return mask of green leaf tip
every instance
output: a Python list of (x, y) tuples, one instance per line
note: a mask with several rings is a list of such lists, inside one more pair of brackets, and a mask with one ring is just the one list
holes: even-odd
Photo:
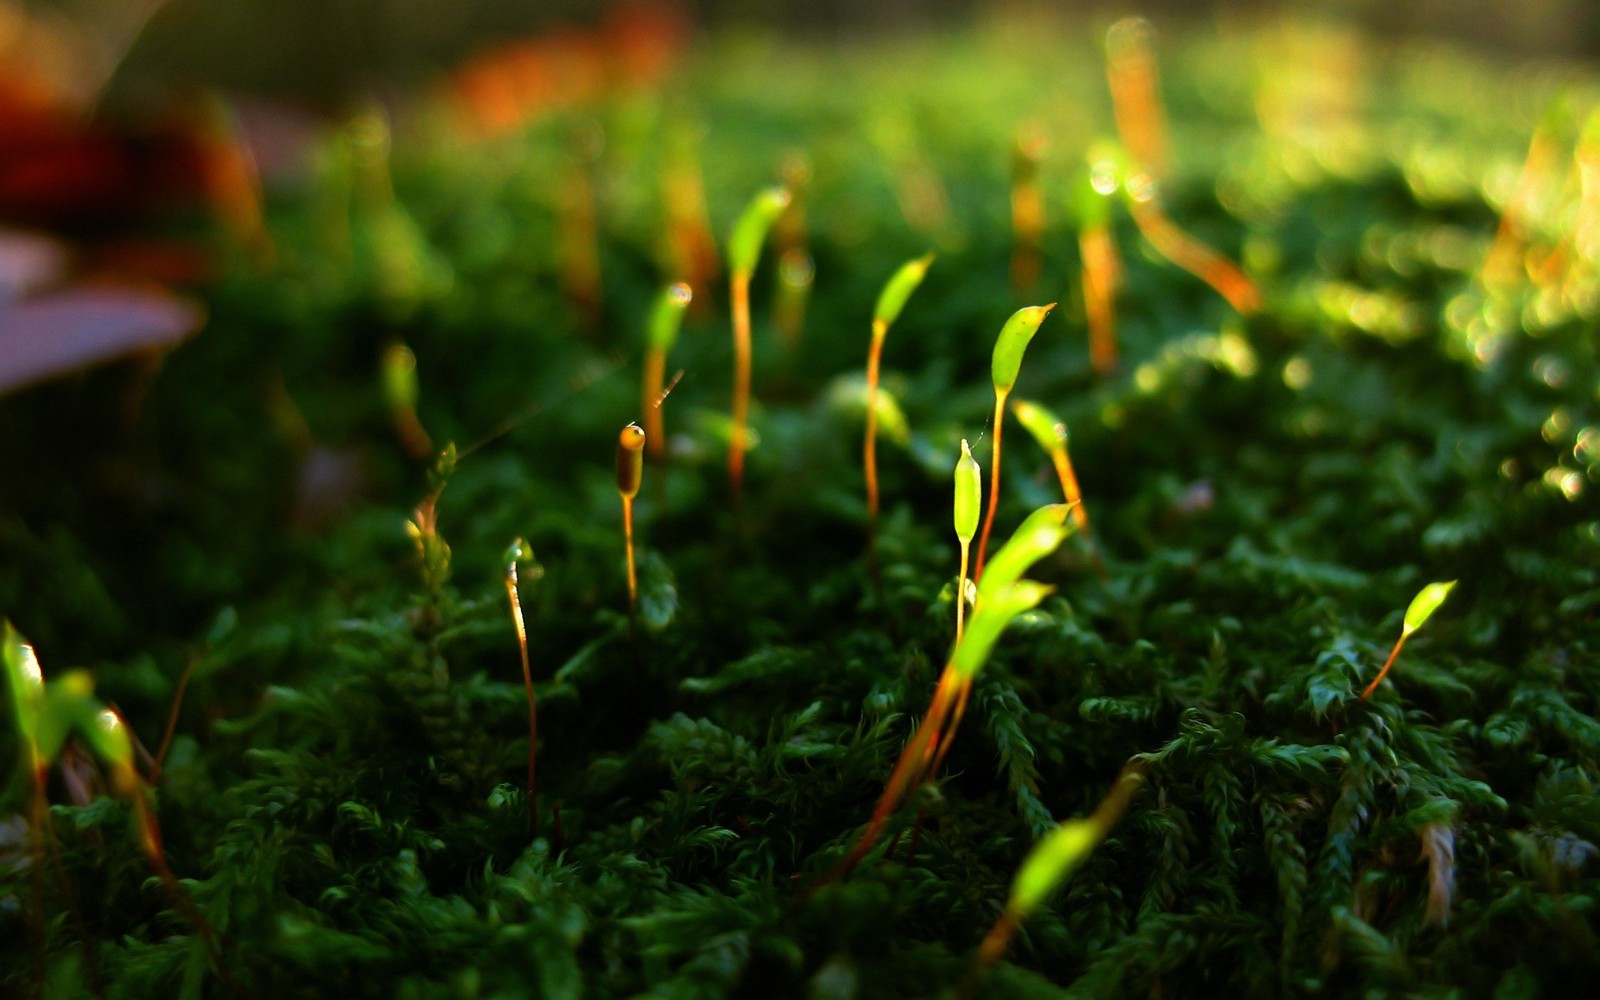
[(0, 620), (0, 657), (11, 694), (17, 728), (24, 741), (31, 745), (37, 741), (40, 711), (45, 691), (41, 668), (32, 647), (14, 627), (9, 620)]
[(961, 439), (961, 455), (954, 470), (954, 489), (953, 522), (956, 535), (963, 544), (969, 543), (977, 531), (981, 505), (982, 483), (981, 469), (971, 452), (968, 440)]
[(1052, 453), (1058, 448), (1065, 447), (1068, 440), (1068, 429), (1065, 423), (1049, 410), (1034, 402), (1018, 399), (1011, 403), (1012, 412), (1047, 453)]
[(1062, 503), (1043, 506), (1028, 516), (1012, 536), (990, 560), (979, 585), (979, 607), (990, 594), (1002, 592), (1016, 583), (1031, 565), (1055, 550), (1071, 531), (1069, 519), (1070, 505)]
[(1452, 580), (1445, 582), (1434, 582), (1427, 585), (1417, 594), (1405, 612), (1403, 628), (1403, 634), (1408, 635), (1422, 626), (1447, 598), (1458, 581)]
[[(1002, 588), (980, 588), (981, 596), (960, 640), (951, 654), (951, 667), (958, 677), (969, 682), (980, 672), (1000, 635), (1019, 615), (1035, 607), (1054, 591), (1054, 587), (1023, 579)], [(989, 584), (986, 575), (983, 584)]]
[(755, 271), (762, 245), (769, 229), (791, 202), (792, 196), (787, 188), (780, 186), (765, 188), (752, 198), (738, 219), (729, 240), (729, 268), (734, 274), (748, 276)]
[(1014, 880), (1007, 909), (1019, 921), (1033, 911), (1077, 869), (1084, 863), (1121, 817), (1133, 795), (1146, 782), (1143, 774), (1136, 770), (1125, 770), (1105, 799), (1090, 817), (1064, 821), (1039, 841), (1020, 867)]
[(885, 284), (876, 303), (873, 320), (875, 329), (880, 335), (895, 322), (910, 296), (920, 284), (935, 258), (931, 252), (902, 265)]
[(390, 346), (383, 355), (382, 369), (384, 392), (390, 409), (412, 410), (416, 407), (420, 394), (416, 357), (409, 347), (397, 343)]
[(663, 354), (669, 351), (677, 338), (685, 311), (693, 297), (692, 289), (687, 283), (677, 282), (662, 290), (655, 302), (647, 328), (647, 340), (650, 348)]
[(1019, 375), (1024, 352), (1043, 321), (1057, 303), (1051, 303), (1046, 305), (1025, 307), (1017, 311), (1007, 320), (997, 339), (992, 358), (992, 379), (997, 393), (1007, 393), (1012, 389)]

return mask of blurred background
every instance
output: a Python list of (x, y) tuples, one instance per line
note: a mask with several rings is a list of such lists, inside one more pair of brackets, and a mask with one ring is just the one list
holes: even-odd
[(1600, 5), (1590, 0), (1326, 0), (1301, 2), (1264, 0), (1146, 0), (1142, 3), (1091, 1), (1067, 5), (975, 0), (812, 0), (801, 5), (781, 0), (678, 0), (670, 4), (534, 0), (0, 0), (0, 30), (21, 12), (32, 18), (71, 22), (91, 37), (111, 75), (109, 93), (113, 102), (145, 100), (160, 89), (201, 85), (230, 92), (288, 98), (322, 108), (348, 99), (353, 94), (421, 83), (497, 40), (537, 34), (560, 28), (594, 28), (624, 9), (630, 14), (669, 15), (693, 31), (743, 29), (781, 30), (824, 42), (961, 25), (998, 13), (1042, 13), (1092, 24), (1139, 12), (1167, 24), (1218, 18), (1256, 18), (1288, 13), (1353, 23), (1381, 38), (1436, 38), (1475, 47), (1508, 58), (1590, 58), (1600, 50)]

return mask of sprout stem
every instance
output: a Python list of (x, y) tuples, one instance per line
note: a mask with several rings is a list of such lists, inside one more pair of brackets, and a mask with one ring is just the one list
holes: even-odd
[(1161, 255), (1208, 284), (1242, 315), (1251, 315), (1260, 309), (1260, 293), (1253, 281), (1235, 264), (1179, 227), (1165, 212), (1155, 191), (1154, 182), (1145, 177), (1131, 180), (1130, 211), (1140, 232)]
[(735, 355), (735, 363), (732, 414), (733, 421), (728, 462), (730, 483), (736, 512), (741, 506), (751, 374), (751, 329), (749, 295), (751, 275), (748, 271), (735, 270), (731, 275), (730, 286)]
[(1086, 318), (1089, 330), (1090, 361), (1094, 371), (1102, 377), (1107, 377), (1116, 369), (1118, 357), (1115, 328), (1115, 291), (1119, 271), (1116, 247), (1109, 226), (1103, 221), (1082, 228), (1079, 236)]
[(1410, 632), (1403, 632), (1392, 648), (1391, 652), (1377, 676), (1369, 683), (1360, 696), (1360, 700), (1366, 700), (1379, 686), (1395, 662)]
[(1000, 482), (1002, 437), (1005, 405), (1010, 390), (997, 387), (993, 423), (993, 438), (990, 488), (987, 509), (980, 535), (973, 578), (975, 583), (980, 581), (985, 565), (987, 543), (992, 530), (997, 510)]
[(873, 583), (881, 601), (883, 595), (881, 576), (876, 553), (877, 526), (880, 504), (876, 459), (877, 417), (881, 355), (889, 324), (880, 318), (874, 318), (866, 374), (867, 388), (863, 458), (868, 514), (868, 561)]
[(537, 837), (538, 820), (536, 786), (537, 708), (527, 645), (525, 622), (519, 598), (516, 564), (521, 552), (520, 540), (512, 545), (516, 555), (507, 561), (505, 587), (518, 644), (528, 710), (529, 745), (527, 764), (528, 814), (530, 837)]
[(960, 575), (958, 579), (957, 610), (955, 641), (960, 642), (964, 632), (967, 582), (968, 576), (970, 543), (966, 540), (960, 540)]

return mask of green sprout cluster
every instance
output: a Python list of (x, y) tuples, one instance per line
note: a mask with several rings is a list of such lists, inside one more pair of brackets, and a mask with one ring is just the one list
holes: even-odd
[[(1026, 22), (979, 26), (952, 39), (828, 52), (750, 37), (715, 39), (669, 88), (609, 94), (485, 145), (428, 135), (396, 143), (376, 114), (329, 129), (304, 189), (273, 192), (265, 218), (274, 260), (225, 270), (204, 290), (210, 328), (151, 369), (106, 368), (0, 399), (0, 606), (5, 626), (0, 805), (0, 993), (23, 996), (704, 998), (1561, 996), (1594, 979), (1600, 947), (1600, 359), (1600, 203), (1593, 118), (1600, 80), (1578, 69), (1512, 74), (1463, 55), (1299, 26), (1190, 35), (1118, 35), (1172, 113), (1139, 155), (1160, 174), (1162, 219), (1090, 205), (1040, 218), (1026, 309), (1012, 296), (1007, 153), (1023, 125), (1049, 134), (1027, 176), (1053, 206), (1081, 193), (1085, 142), (1118, 118), (1096, 40)], [(1140, 230), (1164, 220), (1228, 258), (1261, 297), (1244, 311), (1151, 254)], [(581, 172), (600, 283), (570, 281), (572, 134), (603, 134)], [(787, 279), (761, 260), (798, 250), (808, 261), (804, 339), (786, 343), (773, 311)], [(784, 234), (783, 165), (799, 145), (806, 165), (804, 235)], [(875, 455), (876, 519), (863, 497), (862, 413), (897, 444)], [(1117, 365), (1090, 356), (1094, 303), (1115, 305)], [(690, 237), (701, 209), (728, 239), (726, 274)], [(1008, 409), (1040, 445), (1000, 454)], [(861, 383), (867, 320), (874, 329), (876, 398)], [(705, 205), (681, 196), (703, 164)]]

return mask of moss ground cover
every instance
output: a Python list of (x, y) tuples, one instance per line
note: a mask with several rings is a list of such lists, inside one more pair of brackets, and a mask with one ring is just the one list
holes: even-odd
[[(1160, 193), (1167, 220), (1242, 268), (1261, 295), (1249, 316), (1151, 247), (1120, 199), (1080, 217), (1090, 144), (1116, 135), (1099, 35), (1022, 22), (838, 50), (716, 38), (663, 90), (620, 94), (488, 143), (462, 144), (425, 112), (386, 122), (365, 111), (329, 134), (304, 185), (271, 193), (272, 264), (241, 262), (206, 291), (209, 327), (154, 372), (105, 369), (0, 399), (0, 611), (32, 644), (46, 679), (83, 666), (141, 744), (156, 748), (181, 685), (175, 735), (146, 796), (182, 897), (152, 876), (130, 802), (87, 753), (67, 751), (49, 777), (49, 852), (31, 852), (32, 769), (8, 707), (0, 759), (18, 761), (1, 809), (0, 966), (8, 991), (115, 996), (748, 997), (1422, 995), (1548, 996), (1597, 972), (1600, 881), (1600, 507), (1600, 199), (1584, 157), (1600, 80), (1564, 67), (1533, 72), (1326, 31), (1242, 28), (1155, 39), (1170, 139)], [(1029, 572), (1055, 591), (1003, 632), (973, 684), (960, 736), (850, 877), (804, 893), (855, 846), (952, 650), (957, 594), (950, 477), (964, 438), (986, 455), (995, 329), (1030, 301), (1060, 301), (1031, 342), (1015, 387), (1071, 427), (1072, 465), (1092, 522)], [(799, 150), (808, 162), (804, 246), (816, 265), (800, 337), (775, 337), (778, 267), (753, 269), (751, 397), (739, 516), (728, 477), (731, 304), (723, 280), (697, 287), (662, 372), (664, 444), (633, 499), (637, 607), (632, 625), (615, 456), (619, 427), (640, 420), (645, 331), (669, 274), (662, 172), (700, 165), (715, 231), (727, 233), (752, 193), (778, 182)], [(1062, 822), (1091, 816), (1131, 760), (1142, 780), (1053, 895), (1034, 886), (1006, 956), (978, 977), (972, 963), (1030, 850)], [(863, 342), (885, 274), (931, 251), (939, 255), (882, 346), (882, 382), (907, 431), (880, 439), (874, 587), (861, 456)], [(1091, 366), (1079, 234), (1089, 223), (1117, 248), (1115, 371)], [(1037, 271), (1025, 293), (1012, 291), (1011, 153), (1021, 133), (1040, 135)], [(1062, 494), (1050, 457), (1022, 437), (1005, 456), (995, 542)], [(591, 164), (600, 298), (562, 279), (573, 159)], [(507, 546), (517, 539), (516, 588), (538, 708), (537, 804), (529, 803), (529, 699), (507, 595)], [(1460, 581), (1369, 698), (1364, 698), (1424, 584)], [(410, 353), (402, 421), (384, 377), (399, 344)], [(1559, 154), (1524, 172), (1528, 140), (1543, 119)], [(419, 435), (451, 454), (415, 457)]]

